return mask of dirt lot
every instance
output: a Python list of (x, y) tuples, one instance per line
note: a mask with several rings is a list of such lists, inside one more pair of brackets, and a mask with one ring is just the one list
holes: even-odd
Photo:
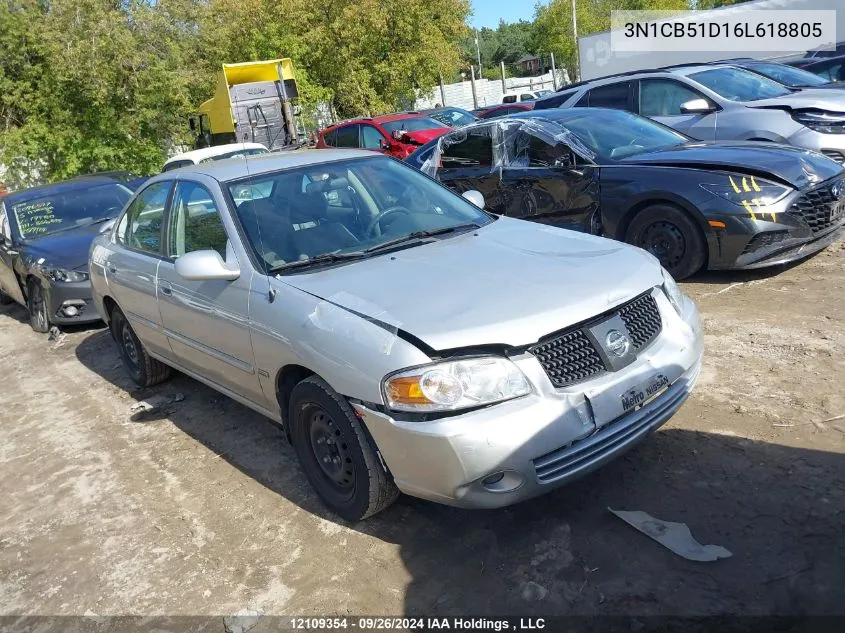
[[(328, 516), (305, 480), (279, 428), (247, 409), (182, 375), (152, 390), (137, 390), (125, 375), (107, 331), (99, 328), (78, 329), (55, 341), (31, 331), (17, 306), (4, 306), (0, 315), (0, 356), (3, 370), (0, 415), (0, 614), (222, 614), (253, 607), (267, 614), (731, 614), (845, 614), (845, 419), (828, 420), (845, 413), (845, 245), (840, 244), (800, 265), (769, 273), (707, 275), (684, 285), (703, 313), (707, 335), (705, 368), (695, 394), (666, 426), (622, 459), (578, 483), (534, 501), (502, 511), (469, 512), (404, 498), (383, 514), (358, 525), (346, 525)], [(726, 546), (734, 557), (709, 564), (684, 561), (609, 513), (608, 506), (686, 523), (700, 542)], [(129, 407), (151, 397), (170, 402), (143, 421), (132, 421)]]

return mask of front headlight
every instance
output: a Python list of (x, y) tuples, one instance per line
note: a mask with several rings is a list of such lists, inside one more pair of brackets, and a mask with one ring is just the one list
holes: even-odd
[(838, 113), (834, 113), (822, 111), (800, 111), (792, 113), (792, 117), (795, 121), (814, 131), (827, 134), (845, 134), (845, 115)]
[(684, 295), (680, 288), (669, 272), (664, 269), (662, 270), (663, 278), (663, 292), (680, 316), (682, 313), (682, 307)]
[(385, 378), (382, 385), (383, 394), (388, 407), (393, 410), (414, 412), (453, 411), (499, 402), (528, 394), (531, 390), (528, 380), (512, 361), (503, 357), (487, 356), (465, 359), (444, 361), (395, 373)]
[(87, 281), (89, 277), (88, 273), (79, 271), (62, 269), (60, 268), (55, 268), (47, 271), (51, 279), (58, 282), (69, 283)]
[(703, 189), (716, 196), (751, 211), (777, 203), (792, 191), (790, 187), (756, 178), (752, 176), (743, 176), (737, 175), (727, 177), (726, 181), (722, 183), (700, 185)]

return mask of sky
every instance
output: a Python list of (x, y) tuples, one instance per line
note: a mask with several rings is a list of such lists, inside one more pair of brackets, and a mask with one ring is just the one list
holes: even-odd
[(515, 22), (521, 19), (528, 20), (533, 20), (535, 0), (472, 0), (473, 15), (470, 21), (471, 25), (476, 28), (488, 27), (495, 29), (502, 18), (507, 22)]

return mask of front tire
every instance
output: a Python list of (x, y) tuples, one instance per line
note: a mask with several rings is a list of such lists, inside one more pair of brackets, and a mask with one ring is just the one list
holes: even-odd
[(326, 506), (339, 516), (349, 521), (357, 521), (376, 514), (393, 503), (400, 493), (388, 473), (384, 469), (362, 425), (349, 403), (320, 378), (313, 375), (297, 384), (291, 392), (288, 417), (293, 446), (307, 478)]
[(1, 290), (0, 291), (0, 305), (7, 305), (13, 303), (14, 300), (9, 296), (6, 294)]
[(29, 323), (34, 331), (40, 333), (45, 333), (49, 332), (51, 325), (47, 305), (48, 303), (44, 294), (43, 288), (37, 279), (30, 279), (27, 284), (27, 308), (29, 316)]
[(133, 380), (141, 387), (149, 387), (162, 382), (170, 376), (171, 368), (149, 355), (132, 328), (125, 316), (119, 308), (115, 306), (111, 315), (110, 325), (113, 337), (118, 345), (122, 361), (127, 372)]
[(706, 261), (706, 242), (700, 229), (686, 212), (667, 204), (656, 204), (641, 211), (633, 219), (627, 229), (624, 240), (649, 252), (659, 259), (662, 266), (668, 270), (676, 280), (687, 278), (700, 270)]

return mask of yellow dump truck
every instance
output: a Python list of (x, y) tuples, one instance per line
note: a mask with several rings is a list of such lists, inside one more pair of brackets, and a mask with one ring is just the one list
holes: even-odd
[(293, 65), (289, 58), (222, 65), (213, 97), (200, 105), (198, 116), (189, 118), (190, 128), (196, 135), (196, 147), (202, 147), (237, 142), (258, 142), (270, 149), (276, 149), (296, 142), (293, 100), (298, 98), (298, 93)]

